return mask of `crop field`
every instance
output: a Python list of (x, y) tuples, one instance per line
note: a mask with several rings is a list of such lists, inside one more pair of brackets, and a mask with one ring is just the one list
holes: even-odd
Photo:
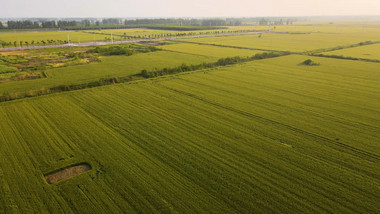
[[(329, 212), (340, 213), (380, 213), (378, 202), (380, 195), (380, 116), (379, 107), (380, 79), (379, 64), (375, 63), (312, 57), (320, 66), (309, 66), (299, 65), (308, 57), (291, 55), (220, 68), (147, 80), (32, 98), (0, 104), (0, 192), (0, 210), (6, 212), (37, 213), (58, 212), (74, 213), (115, 212), (222, 213), (249, 213), (286, 212), (309, 213)], [(81, 162), (90, 163), (93, 169), (75, 177), (57, 184), (48, 184), (43, 176), (57, 169)]]
[(203, 38), (191, 39), (184, 39), (183, 41), (197, 42), (198, 43), (213, 44), (230, 46), (269, 50), (292, 51), (298, 52), (309, 51), (318, 49), (322, 49), (353, 44), (370, 40), (373, 41), (378, 41), (380, 37), (380, 31), (378, 32), (372, 32), (364, 35), (355, 33), (339, 34), (318, 33), (304, 34), (262, 34), (261, 36), (255, 35), (245, 35), (230, 37)]
[(181, 43), (179, 44), (175, 44), (160, 46), (161, 49), (177, 52), (185, 53), (189, 54), (200, 55), (208, 57), (214, 57), (216, 60), (222, 58), (238, 56), (246, 57), (247, 56), (252, 56), (256, 54), (257, 53), (261, 53), (261, 51), (256, 51), (244, 49), (231, 48), (225, 47), (221, 47), (206, 45), (191, 44), (185, 43)]
[(380, 60), (380, 44), (372, 44), (374, 45), (369, 45), (358, 47), (345, 49), (334, 51), (329, 52), (325, 52), (324, 54), (329, 55), (334, 55), (352, 57), (358, 58), (371, 59)]
[(141, 29), (0, 33), (0, 41), (16, 41), (66, 40), (68, 32), (72, 42), (85, 42), (109, 40), (111, 32), (119, 40), (144, 37), (159, 38), (164, 34), (178, 35), (211, 34), (232, 31), (272, 31), (261, 34), (184, 39), (167, 41), (147, 41), (131, 44), (7, 51), (0, 52), (0, 213), (366, 213), (380, 213), (380, 62), (380, 44), (380, 29), (377, 22), (362, 22), (352, 23), (319, 21), (280, 26), (235, 26), (225, 29), (194, 31), (178, 31)]
[(228, 29), (210, 30), (189, 31), (185, 31), (165, 30), (160, 30), (146, 29), (140, 28), (142, 29), (136, 28), (138, 29), (114, 29), (110, 30), (92, 31), (84, 31), (87, 33), (100, 33), (107, 34), (110, 36), (112, 32), (116, 36), (120, 35), (124, 35), (135, 37), (142, 36), (140, 37), (158, 35), (167, 34), (171, 34), (173, 35), (186, 33), (187, 34), (191, 34), (191, 33), (195, 34), (204, 33), (217, 32), (228, 31)]
[(22, 42), (28, 41), (29, 43), (33, 41), (38, 42), (38, 41), (47, 40), (67, 40), (67, 35), (69, 35), (69, 39), (73, 42), (85, 42), (102, 41), (106, 38), (105, 37), (104, 35), (93, 34), (89, 34), (79, 31), (53, 31), (49, 32), (4, 32), (0, 33), (0, 41), (8, 42), (12, 42), (17, 41), (17, 42), (24, 41)]
[(152, 37), (156, 35), (169, 34), (175, 35), (180, 34), (203, 34), (217, 32), (221, 33), (223, 32), (241, 30), (254, 30), (254, 27), (236, 28), (231, 27), (231, 28), (212, 30), (183, 31), (167, 30), (157, 30), (140, 28), (124, 29), (100, 30), (67, 31), (63, 31), (29, 32), (0, 32), (0, 41), (13, 43), (16, 40), (18, 44), (21, 41), (25, 42), (29, 42), (29, 45), (32, 41), (37, 42), (52, 40), (59, 40), (66, 41), (68, 35), (71, 42), (75, 43), (82, 42), (107, 41), (111, 39), (111, 32), (113, 35), (113, 39), (116, 41), (126, 40), (122, 36), (126, 35), (132, 37), (143, 37), (147, 36)]
[(204, 62), (211, 62), (216, 61), (215, 58), (188, 54), (164, 51), (156, 51), (158, 52), (142, 53), (130, 56), (121, 56), (101, 57), (101, 62), (89, 64), (50, 69), (45, 71), (47, 78), (17, 81), (0, 83), (0, 94), (7, 93), (21, 93), (32, 90), (37, 90), (65, 84), (77, 84), (89, 82), (102, 78), (126, 76), (139, 73), (144, 69), (151, 70), (178, 66), (184, 63), (191, 64), (200, 64)]

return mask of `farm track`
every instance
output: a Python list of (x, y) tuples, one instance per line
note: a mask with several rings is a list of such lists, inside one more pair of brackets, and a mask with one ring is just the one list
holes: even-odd
[(320, 140), (322, 140), (322, 142), (326, 142), (330, 144), (330, 145), (334, 145), (334, 148), (343, 151), (351, 153), (353, 155), (361, 157), (365, 157), (369, 160), (374, 161), (380, 161), (380, 155), (375, 154), (356, 148), (343, 143), (338, 142), (330, 139), (323, 136), (312, 133), (289, 125), (285, 124), (272, 120), (256, 115), (227, 106), (221, 104), (216, 102), (214, 102), (190, 93), (176, 89), (163, 86), (169, 90), (171, 90), (181, 94), (185, 95), (212, 105), (221, 108), (231, 111), (253, 118), (258, 119), (264, 122), (279, 126), (284, 127), (295, 132)]
[(266, 32), (248, 32), (247, 33), (243, 33), (221, 34), (205, 35), (189, 36), (183, 36), (166, 38), (146, 39), (142, 39), (123, 41), (99, 42), (77, 43), (66, 44), (60, 45), (55, 45), (35, 46), (23, 47), (5, 48), (1, 48), (0, 51), (9, 51), (20, 50), (37, 49), (54, 48), (75, 47), (99, 46), (100, 46), (116, 44), (123, 44), (136, 43), (148, 41), (164, 41), (182, 39), (202, 38), (211, 37), (225, 37), (229, 36), (248, 35), (253, 35), (265, 33)]

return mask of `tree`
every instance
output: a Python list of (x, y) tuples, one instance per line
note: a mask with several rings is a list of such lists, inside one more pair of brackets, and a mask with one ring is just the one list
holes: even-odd
[(83, 23), (85, 27), (90, 27), (91, 23), (90, 20), (86, 20), (88, 19), (84, 20), (83, 19)]
[(149, 74), (147, 70), (145, 69), (144, 68), (141, 72), (141, 74), (144, 78), (148, 78), (149, 76)]
[(44, 21), (46, 22), (42, 22), (42, 27), (45, 28), (55, 28), (56, 26), (56, 25), (55, 21)]

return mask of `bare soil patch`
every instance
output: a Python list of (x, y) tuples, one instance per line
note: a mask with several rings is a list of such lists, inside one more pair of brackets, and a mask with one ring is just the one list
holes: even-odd
[(65, 180), (69, 179), (75, 176), (83, 173), (92, 169), (91, 165), (87, 163), (82, 163), (75, 165), (64, 168), (45, 175), (45, 180), (46, 178), (47, 183), (52, 184), (58, 183)]
[(12, 55), (24, 55), (25, 52), (22, 50), (16, 50), (12, 51), (7, 51), (1, 52), (0, 51), (1, 55), (5, 56)]

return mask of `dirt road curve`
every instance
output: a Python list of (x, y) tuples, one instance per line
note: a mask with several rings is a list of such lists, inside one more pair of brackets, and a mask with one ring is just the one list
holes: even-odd
[(16, 50), (37, 49), (51, 48), (68, 47), (72, 47), (93, 46), (97, 46), (114, 44), (135, 43), (145, 41), (163, 41), (167, 40), (186, 39), (192, 38), (213, 37), (231, 36), (242, 35), (251, 35), (265, 33), (263, 32), (248, 32), (246, 33), (242, 33), (220, 34), (204, 35), (190, 36), (172, 37), (166, 38), (148, 39), (128, 40), (124, 41), (104, 42), (100, 42), (78, 43), (74, 43), (58, 45), (33, 46), (21, 47), (4, 48), (0, 48), (0, 51), (10, 51)]

